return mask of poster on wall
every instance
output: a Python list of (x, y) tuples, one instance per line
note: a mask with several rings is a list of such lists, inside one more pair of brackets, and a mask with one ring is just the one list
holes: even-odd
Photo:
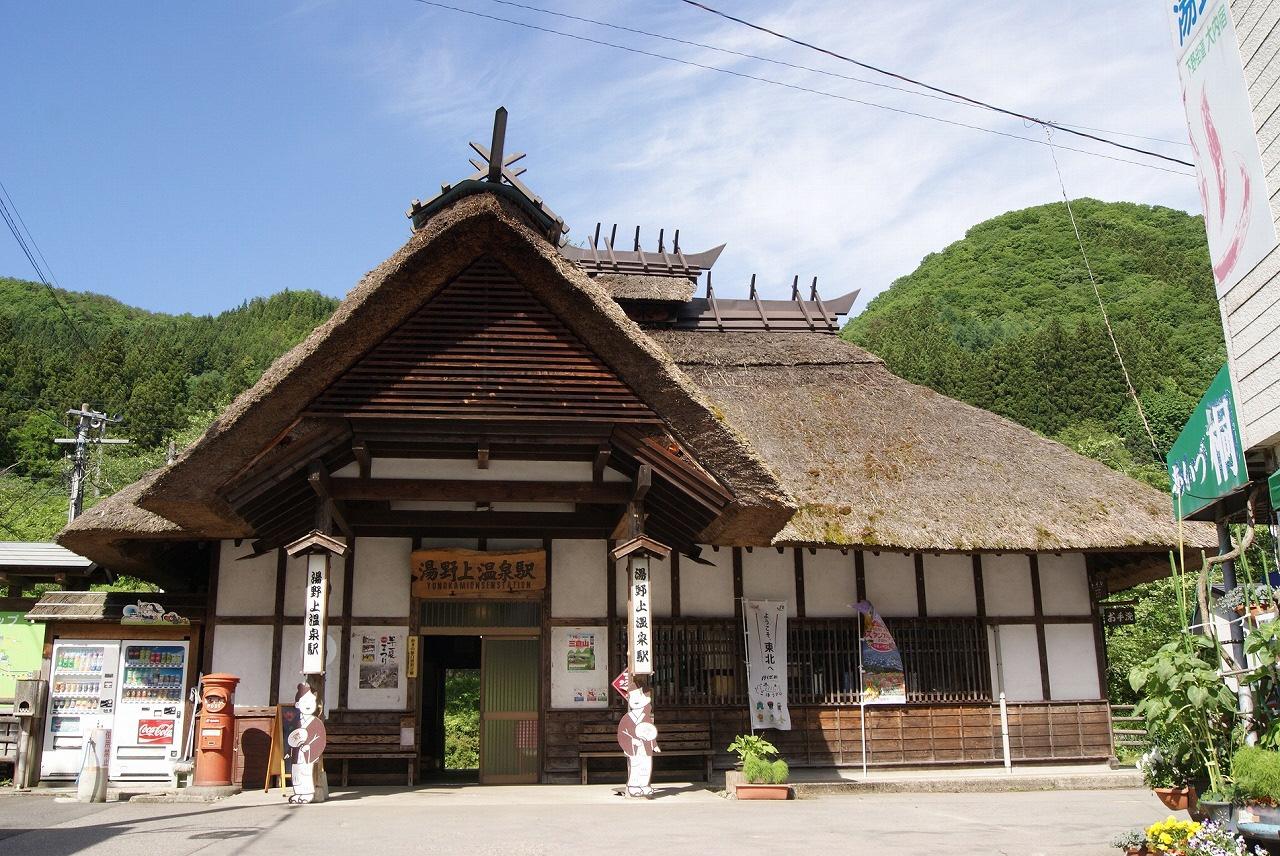
[(407, 699), (406, 661), (407, 657), (407, 629), (402, 626), (356, 626), (351, 629), (348, 669), (348, 706), (354, 709), (404, 709)]
[(45, 625), (28, 622), (24, 617), (25, 612), (0, 612), (0, 698), (13, 699), (16, 679), (39, 678), (41, 671)]
[(1194, 155), (1213, 271), (1219, 299), (1226, 294), (1278, 244), (1249, 96), (1240, 56), (1240, 51), (1227, 0), (1179, 0), (1167, 3), (1190, 140)]
[(552, 627), (552, 707), (560, 709), (607, 708), (610, 684), (606, 650), (607, 630), (604, 626), (594, 627)]

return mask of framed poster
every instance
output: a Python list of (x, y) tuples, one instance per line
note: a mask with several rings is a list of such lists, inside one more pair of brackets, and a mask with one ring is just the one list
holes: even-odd
[(12, 699), (15, 691), (15, 680), (21, 678), (38, 678), (41, 674), (45, 628), (43, 624), (29, 622), (24, 618), (25, 612), (7, 612), (0, 612), (0, 699)]
[(404, 710), (407, 704), (407, 628), (403, 626), (353, 626), (351, 630), (348, 678), (348, 706), (353, 709), (390, 710)]
[(559, 709), (603, 708), (608, 706), (609, 684), (607, 646), (607, 628), (603, 626), (584, 626), (580, 627), (552, 627), (551, 686), (552, 707)]

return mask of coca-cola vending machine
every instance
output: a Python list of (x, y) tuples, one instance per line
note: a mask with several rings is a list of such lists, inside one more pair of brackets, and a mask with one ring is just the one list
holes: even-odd
[(93, 730), (99, 728), (112, 729), (117, 692), (117, 669), (120, 642), (111, 640), (56, 640), (53, 644), (43, 753), (41, 757), (41, 779), (75, 779), (85, 760), (85, 742)]
[(115, 780), (164, 780), (173, 776), (173, 763), (181, 758), (188, 657), (188, 641), (126, 640), (120, 644), (119, 693), (115, 706), (115, 722), (108, 778)]

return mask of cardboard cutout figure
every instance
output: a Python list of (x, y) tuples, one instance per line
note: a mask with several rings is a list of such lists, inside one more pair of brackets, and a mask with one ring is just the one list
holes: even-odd
[(293, 793), (288, 802), (296, 804), (308, 804), (315, 798), (314, 771), (326, 745), (327, 737), (323, 721), (315, 716), (318, 700), (315, 694), (306, 683), (298, 683), (295, 707), (299, 713), (298, 725), (288, 736), (287, 740), (290, 747), (291, 772)]
[(656, 742), (658, 733), (652, 716), (652, 701), (646, 687), (632, 684), (627, 695), (628, 710), (619, 723), (617, 733), (619, 745), (628, 759), (627, 795), (633, 797), (651, 797), (654, 792), (650, 784), (653, 760), (653, 754), (661, 751)]

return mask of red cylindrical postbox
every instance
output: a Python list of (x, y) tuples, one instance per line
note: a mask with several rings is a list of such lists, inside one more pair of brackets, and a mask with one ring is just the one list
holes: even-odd
[(210, 674), (203, 677), (201, 687), (202, 710), (198, 724), (196, 746), (198, 750), (193, 785), (198, 786), (227, 787), (233, 784), (235, 728), (234, 703), (234, 691), (240, 679), (236, 676), (228, 674)]

